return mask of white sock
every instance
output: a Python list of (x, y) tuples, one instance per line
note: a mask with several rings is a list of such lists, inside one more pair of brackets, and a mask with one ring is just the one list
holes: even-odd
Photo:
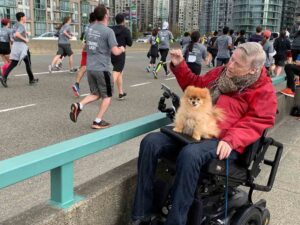
[(101, 121), (101, 119), (100, 118), (96, 118), (94, 121), (97, 123), (100, 123)]
[(82, 110), (84, 106), (82, 105), (84, 104), (79, 103), (80, 110)]

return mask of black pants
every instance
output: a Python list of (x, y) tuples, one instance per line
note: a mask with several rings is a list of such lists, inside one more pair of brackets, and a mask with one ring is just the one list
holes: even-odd
[(193, 63), (187, 63), (188, 66), (194, 74), (199, 75), (201, 74), (201, 64)]
[(165, 71), (167, 74), (168, 68), (167, 70), (167, 65), (166, 60), (168, 55), (169, 49), (159, 49), (160, 54), (161, 56), (160, 63), (162, 64)]
[[(30, 81), (32, 81), (34, 78), (31, 68), (31, 60), (30, 53), (28, 50), (27, 55), (23, 60), (25, 62), (26, 68), (27, 73)], [(12, 60), (4, 75), (2, 75), (6, 78), (7, 78), (11, 71), (18, 65), (19, 61), (15, 60)]]
[(287, 64), (284, 69), (286, 74), (287, 82), (287, 87), (291, 89), (294, 93), (295, 91), (295, 84), (294, 77), (295, 75), (299, 75), (300, 77), (300, 66), (298, 66), (294, 64)]
[(220, 66), (225, 65), (229, 62), (230, 58), (217, 58), (217, 66)]

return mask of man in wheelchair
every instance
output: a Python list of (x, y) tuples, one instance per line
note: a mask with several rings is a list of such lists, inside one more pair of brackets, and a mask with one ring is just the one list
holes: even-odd
[[(218, 124), (222, 131), (219, 139), (210, 139), (193, 142), (186, 141), (173, 135), (169, 128), (162, 132), (148, 134), (141, 142), (138, 161), (138, 171), (137, 184), (132, 215), (132, 225), (139, 225), (154, 224), (153, 215), (157, 212), (155, 208), (155, 201), (154, 186), (156, 169), (160, 158), (176, 159), (176, 172), (170, 193), (170, 203), (167, 209), (165, 225), (177, 225), (196, 224), (190, 222), (191, 212), (191, 207), (194, 203), (198, 185), (199, 177), (204, 175), (203, 168), (210, 160), (215, 159), (224, 164), (217, 164), (217, 168), (225, 164), (225, 159), (241, 159), (246, 147), (260, 139), (266, 129), (274, 125), (277, 106), (275, 91), (266, 70), (263, 66), (266, 58), (265, 53), (260, 44), (254, 43), (246, 43), (239, 46), (234, 52), (228, 64), (223, 67), (218, 67), (201, 76), (197, 76), (191, 72), (184, 60), (181, 50), (171, 50), (171, 62), (170, 67), (175, 75), (180, 87), (184, 90), (190, 85), (209, 88), (214, 104), (225, 112), (226, 119)], [(253, 189), (270, 189), (274, 181), (276, 170), (269, 180), (268, 187), (255, 186), (252, 179), (247, 179), (232, 185), (232, 180), (229, 179), (229, 186), (235, 187), (239, 184), (247, 184), (251, 187), (250, 203)], [(227, 218), (207, 222), (203, 214), (197, 224), (229, 224)], [(227, 203), (220, 211), (227, 213), (229, 206), (227, 197), (223, 193), (219, 200)], [(227, 185), (223, 182), (221, 186), (227, 188), (227, 193), (236, 190), (228, 188), (228, 177), (231, 176), (227, 170)], [(202, 212), (208, 202), (200, 200)], [(245, 168), (245, 175), (251, 175), (250, 171)], [(277, 169), (279, 158), (276, 162), (275, 170)], [(202, 193), (209, 192), (204, 189)], [(235, 225), (241, 225), (238, 221)], [(267, 149), (263, 148), (264, 154)], [(257, 174), (250, 176), (254, 178)], [(260, 158), (260, 163), (264, 158)], [(257, 164), (256, 169), (260, 167)]]

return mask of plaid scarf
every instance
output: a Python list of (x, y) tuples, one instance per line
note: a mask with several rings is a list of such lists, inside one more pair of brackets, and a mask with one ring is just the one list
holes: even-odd
[(237, 77), (231, 77), (226, 76), (227, 69), (225, 68), (219, 78), (215, 81), (215, 86), (214, 84), (210, 90), (210, 91), (212, 98), (213, 103), (214, 105), (217, 101), (220, 95), (223, 94), (239, 91), (240, 92), (242, 91), (253, 84), (259, 79), (261, 70), (258, 70), (258, 72), (254, 74), (248, 74), (243, 76)]

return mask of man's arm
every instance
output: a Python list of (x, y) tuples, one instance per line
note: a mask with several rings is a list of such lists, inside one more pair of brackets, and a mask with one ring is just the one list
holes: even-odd
[(131, 47), (133, 43), (130, 31), (127, 29), (126, 41), (126, 45), (130, 47)]
[(177, 80), (182, 90), (185, 90), (187, 86), (194, 85), (192, 86), (199, 87), (206, 87), (211, 80), (213, 79), (212, 76), (217, 76), (223, 69), (223, 67), (220, 67), (213, 70), (209, 72), (204, 75), (200, 76), (195, 75), (189, 68), (186, 63), (183, 57), (182, 52), (180, 49), (172, 49), (174, 50), (170, 50), (170, 55), (171, 59), (170, 68), (176, 77)]
[(237, 123), (228, 130), (222, 140), (226, 142), (230, 145), (232, 149), (238, 150), (239, 149), (244, 148), (257, 140), (262, 134), (264, 130), (273, 126), (275, 122), (276, 113), (277, 107), (277, 99), (271, 83), (265, 86), (268, 90), (259, 92), (256, 93), (255, 99), (252, 100), (250, 107), (248, 111), (244, 117), (240, 119)]
[(16, 31), (15, 36), (17, 38), (18, 38), (22, 40), (26, 43), (30, 42), (29, 41), (28, 39), (23, 37), (20, 32)]

